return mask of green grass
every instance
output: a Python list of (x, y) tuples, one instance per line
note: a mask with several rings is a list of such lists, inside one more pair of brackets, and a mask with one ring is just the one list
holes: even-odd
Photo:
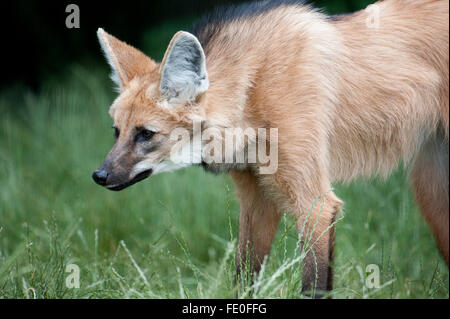
[[(264, 271), (254, 284), (234, 289), (234, 254), (238, 232), (239, 206), (234, 196), (233, 186), (228, 176), (214, 176), (194, 168), (154, 177), (120, 193), (113, 193), (94, 185), (90, 176), (103, 160), (113, 143), (112, 123), (107, 114), (108, 107), (114, 98), (105, 68), (95, 72), (79, 67), (72, 67), (68, 80), (48, 83), (39, 94), (33, 94), (24, 88), (4, 90), (0, 96), (0, 298), (233, 298), (236, 293), (241, 297), (282, 298), (301, 298), (300, 257), (296, 247), (297, 235), (289, 217), (284, 218)], [(337, 226), (334, 298), (448, 298), (448, 271), (439, 254), (431, 234), (415, 205), (404, 172), (398, 171), (387, 181), (359, 182), (346, 186), (337, 186), (336, 192), (346, 203), (344, 217)], [(382, 289), (368, 290), (364, 286), (365, 269), (368, 264), (377, 264), (380, 268)], [(77, 264), (81, 270), (81, 289), (68, 289), (65, 283), (68, 275), (65, 271), (68, 264)]]

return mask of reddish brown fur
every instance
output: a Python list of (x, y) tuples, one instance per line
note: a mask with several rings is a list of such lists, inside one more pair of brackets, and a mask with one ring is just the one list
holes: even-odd
[[(449, 89), (449, 6), (448, 1), (387, 0), (376, 4), (380, 10), (380, 26), (376, 28), (367, 26), (368, 11), (361, 11), (337, 21), (330, 21), (323, 15), (306, 7), (291, 5), (284, 5), (260, 15), (230, 22), (204, 47), (210, 83), (209, 90), (197, 98), (196, 102), (172, 107), (160, 97), (158, 87), (164, 62), (159, 65), (135, 52), (133, 48), (124, 46), (104, 32), (100, 37), (111, 45), (109, 54), (127, 61), (114, 65), (123, 81), (122, 93), (111, 109), (111, 114), (122, 131), (126, 132), (137, 125), (150, 123), (162, 130), (161, 141), (167, 142), (166, 137), (174, 127), (189, 127), (194, 118), (201, 119), (211, 126), (223, 129), (229, 127), (278, 128), (279, 168), (274, 175), (257, 175), (251, 166), (245, 172), (232, 171), (231, 175), (236, 183), (241, 206), (238, 266), (246, 254), (247, 247), (251, 247), (252, 264), (258, 269), (263, 258), (269, 251), (281, 214), (288, 210), (298, 221), (299, 232), (306, 225), (304, 236), (311, 235), (316, 261), (310, 252), (304, 262), (304, 288), (331, 289), (332, 272), (328, 264), (333, 255), (334, 231), (330, 229), (342, 204), (332, 191), (332, 183), (377, 175), (386, 176), (402, 161), (406, 164), (415, 162), (412, 179), (419, 205), (432, 229), (444, 257), (448, 264), (448, 181)], [(153, 155), (156, 161), (166, 157), (171, 145), (167, 144), (163, 151)], [(309, 220), (305, 221), (307, 213), (318, 198)], [(432, 153), (428, 150), (433, 140)]]

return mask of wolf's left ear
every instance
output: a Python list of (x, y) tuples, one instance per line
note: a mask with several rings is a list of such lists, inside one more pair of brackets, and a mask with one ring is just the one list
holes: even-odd
[(135, 76), (145, 75), (156, 69), (156, 63), (140, 51), (122, 41), (107, 33), (102, 28), (98, 28), (97, 35), (100, 43), (108, 62), (111, 67), (113, 72), (111, 76), (112, 79), (118, 87), (120, 92)]
[(202, 47), (197, 38), (193, 35), (187, 32), (181, 32), (177, 33), (173, 38), (165, 54), (160, 70), (161, 74), (160, 91), (162, 97), (170, 101), (183, 103), (193, 101), (201, 94), (207, 91), (209, 87), (209, 81), (206, 66), (206, 58)]

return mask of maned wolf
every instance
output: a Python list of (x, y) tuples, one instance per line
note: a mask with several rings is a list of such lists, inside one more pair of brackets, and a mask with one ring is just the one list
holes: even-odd
[[(359, 177), (388, 176), (401, 162), (411, 167), (411, 180), (418, 204), (434, 235), (445, 261), (449, 259), (449, 0), (385, 0), (355, 14), (330, 17), (297, 1), (273, 1), (255, 2), (220, 10), (199, 22), (191, 33), (179, 32), (174, 36), (161, 63), (157, 63), (136, 49), (99, 29), (98, 36), (120, 93), (109, 112), (114, 121), (116, 142), (100, 169), (93, 174), (95, 182), (112, 190), (121, 190), (152, 175), (186, 166), (172, 160), (171, 151), (179, 141), (169, 137), (175, 129), (181, 128), (194, 135), (194, 123), (199, 121), (201, 131), (214, 127), (222, 139), (226, 128), (278, 128), (277, 146), (278, 169), (272, 174), (260, 174), (261, 162), (239, 164), (204, 161), (202, 147), (192, 151), (207, 170), (229, 172), (235, 182), (241, 204), (238, 267), (246, 260), (258, 271), (264, 256), (268, 254), (282, 213), (291, 212), (312, 247), (304, 260), (303, 285), (305, 290), (316, 289), (324, 291), (332, 289), (332, 268), (335, 220), (342, 203), (332, 191), (332, 183), (339, 181), (347, 182)], [(259, 138), (249, 136), (244, 145), (244, 149)]]

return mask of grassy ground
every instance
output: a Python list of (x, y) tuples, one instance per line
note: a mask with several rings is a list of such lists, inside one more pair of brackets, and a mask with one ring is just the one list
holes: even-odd
[[(112, 193), (95, 185), (89, 175), (99, 166), (113, 142), (111, 122), (106, 113), (113, 97), (105, 70), (94, 72), (75, 66), (66, 81), (48, 83), (37, 96), (22, 88), (10, 89), (0, 94), (0, 257), (0, 298), (69, 298), (73, 297), (124, 298), (224, 298), (233, 297), (234, 252), (237, 236), (239, 207), (233, 195), (233, 185), (227, 176), (212, 176), (196, 168), (154, 177), (121, 193)], [(337, 193), (346, 203), (344, 218), (337, 224), (336, 265), (334, 298), (448, 298), (448, 271), (438, 252), (431, 234), (414, 204), (404, 173), (399, 171), (386, 182), (359, 182), (346, 186), (337, 185)], [(285, 217), (264, 272), (253, 286), (241, 286), (238, 292), (240, 297), (300, 298), (300, 257), (296, 248), (297, 236), (290, 219)], [(380, 267), (382, 289), (365, 288), (366, 268), (371, 263)], [(67, 264), (77, 264), (81, 270), (81, 289), (67, 289)]]

